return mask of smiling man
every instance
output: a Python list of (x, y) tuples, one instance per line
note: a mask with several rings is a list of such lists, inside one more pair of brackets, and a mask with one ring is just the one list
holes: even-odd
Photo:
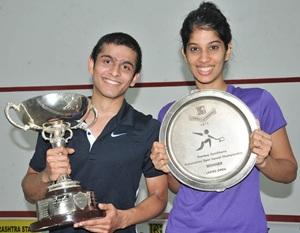
[[(23, 180), (22, 185), (26, 199), (33, 202), (44, 198), (50, 182), (55, 181), (63, 174), (69, 174), (73, 180), (78, 180), (84, 189), (94, 191), (99, 208), (106, 212), (106, 216), (102, 218), (97, 218), (77, 223), (70, 227), (59, 229), (55, 232), (83, 232), (87, 231), (96, 232), (111, 232), (136, 233), (135, 224), (143, 222), (156, 216), (162, 212), (166, 205), (167, 199), (167, 180), (165, 175), (154, 168), (150, 158), (150, 150), (153, 142), (158, 139), (160, 124), (150, 116), (137, 111), (131, 105), (127, 103), (124, 96), (129, 87), (135, 85), (141, 71), (142, 55), (140, 47), (136, 40), (126, 33), (112, 33), (102, 36), (94, 48), (88, 62), (88, 69), (93, 79), (93, 93), (91, 99), (93, 106), (97, 109), (99, 116), (96, 122), (86, 132), (82, 130), (74, 130), (74, 135), (68, 144), (68, 148), (54, 148), (39, 135), (36, 149), (27, 172)], [(139, 183), (142, 173), (145, 178), (149, 196), (139, 204), (135, 206), (136, 196), (139, 187)], [(93, 116), (88, 116), (87, 123), (93, 121)]]

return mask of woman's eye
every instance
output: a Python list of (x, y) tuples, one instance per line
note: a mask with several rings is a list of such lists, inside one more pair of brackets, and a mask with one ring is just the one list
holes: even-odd
[(212, 45), (208, 48), (211, 50), (215, 50), (219, 49), (219, 46), (217, 45)]
[(197, 47), (190, 47), (190, 51), (193, 52), (195, 52), (199, 50)]

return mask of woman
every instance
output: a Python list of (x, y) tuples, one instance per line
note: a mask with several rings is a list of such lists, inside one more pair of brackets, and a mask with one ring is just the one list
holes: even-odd
[[(167, 155), (163, 144), (157, 142), (153, 143), (151, 158), (156, 168), (168, 173), (169, 188), (174, 192), (178, 192), (174, 201), (168, 220), (166, 233), (197, 233), (202, 232), (225, 233), (241, 232), (246, 233), (262, 233), (267, 232), (267, 223), (260, 196), (259, 177), (260, 171), (271, 180), (284, 183), (292, 182), (296, 178), (297, 170), (297, 164), (291, 148), (285, 128), (286, 122), (278, 105), (270, 93), (260, 88), (241, 88), (226, 84), (223, 75), (224, 66), (231, 56), (232, 48), (232, 39), (230, 27), (225, 17), (213, 3), (203, 2), (199, 8), (190, 12), (183, 22), (181, 33), (183, 47), (182, 52), (188, 66), (194, 77), (197, 89), (216, 89), (226, 91), (240, 98), (251, 110), (259, 122), (260, 128), (251, 133), (250, 142), (250, 150), (257, 155), (255, 167), (246, 178), (236, 185), (221, 192), (208, 192), (196, 190), (178, 182), (169, 171)], [(172, 102), (161, 109), (159, 116), (161, 121)]]

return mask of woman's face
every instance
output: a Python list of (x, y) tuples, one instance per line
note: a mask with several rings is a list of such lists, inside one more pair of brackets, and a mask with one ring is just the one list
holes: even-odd
[(196, 81), (197, 88), (207, 88), (222, 89), (226, 89), (225, 83), (223, 79), (223, 71), (224, 63), (230, 58), (231, 52), (231, 45), (229, 45), (227, 51), (225, 51), (225, 46), (222, 40), (218, 36), (216, 32), (212, 30), (194, 29), (194, 31), (192, 32), (184, 55), (187, 63)]

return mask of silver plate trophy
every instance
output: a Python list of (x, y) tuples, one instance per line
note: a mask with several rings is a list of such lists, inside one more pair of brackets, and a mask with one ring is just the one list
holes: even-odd
[[(53, 148), (63, 146), (72, 138), (74, 129), (86, 129), (94, 123), (97, 119), (97, 111), (90, 103), (89, 99), (82, 95), (70, 93), (53, 93), (42, 96), (38, 96), (27, 100), (19, 104), (8, 103), (5, 109), (5, 114), (9, 122), (16, 127), (25, 130), (36, 130), (41, 131), (42, 137), (50, 142)], [(48, 188), (45, 199), (36, 202), (38, 221), (31, 224), (30, 231), (42, 231), (72, 224), (79, 221), (96, 217), (102, 217), (106, 214), (97, 208), (95, 197), (93, 192), (84, 190), (80, 187), (80, 183), (71, 179), (66, 175), (62, 175), (59, 179), (51, 184)], [(9, 113), (13, 109), (20, 118), (24, 125), (21, 125), (13, 121)], [(89, 113), (93, 114), (94, 118), (92, 123), (88, 125), (84, 122)]]
[(256, 155), (252, 153), (249, 148), (251, 132), (257, 128), (256, 120), (249, 108), (238, 98), (226, 92), (215, 90), (205, 90), (201, 91), (194, 91), (189, 94), (172, 105), (166, 114), (161, 126), (160, 135), (160, 141), (165, 144), (169, 161), (168, 165), (172, 174), (181, 182), (195, 189), (206, 191), (222, 191), (236, 184), (246, 177), (247, 175), (255, 165)]

